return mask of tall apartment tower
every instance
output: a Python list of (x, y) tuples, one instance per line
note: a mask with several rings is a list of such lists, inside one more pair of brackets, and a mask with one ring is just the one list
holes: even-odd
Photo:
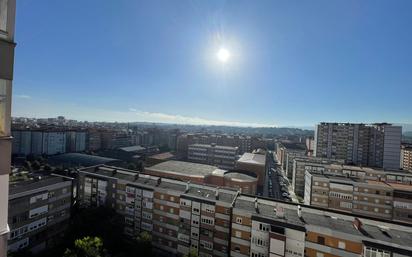
[(380, 167), (388, 169), (399, 169), (400, 163), (400, 148), (402, 132), (402, 127), (386, 123), (374, 124), (331, 123), (319, 123), (315, 129), (315, 137), (314, 156), (334, 159), (341, 159), (350, 164), (368, 166)]
[(14, 40), (15, 8), (15, 0), (0, 0), (0, 257), (3, 257), (7, 255), (7, 241), (9, 229), (7, 222), (8, 210), (8, 205), (9, 177), (11, 162), (11, 132), (10, 128), (11, 120), (11, 100), (14, 57), (14, 49), (15, 45)]

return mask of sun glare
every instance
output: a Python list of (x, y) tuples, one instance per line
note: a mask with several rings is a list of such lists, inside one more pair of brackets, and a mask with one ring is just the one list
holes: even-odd
[(227, 62), (230, 57), (230, 53), (227, 49), (223, 48), (220, 48), (218, 52), (217, 53), (217, 57), (220, 62), (225, 63)]

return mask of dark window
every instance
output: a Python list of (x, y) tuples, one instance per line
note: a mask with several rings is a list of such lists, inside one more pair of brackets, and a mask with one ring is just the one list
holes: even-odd
[(378, 190), (376, 190), (376, 194), (379, 195), (380, 193), (380, 191)]
[(325, 243), (325, 238), (320, 236), (318, 236), (318, 241), (317, 239), (318, 244), (320, 244), (324, 245)]

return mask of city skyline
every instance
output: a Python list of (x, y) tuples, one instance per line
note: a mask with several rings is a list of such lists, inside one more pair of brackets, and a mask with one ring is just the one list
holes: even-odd
[[(252, 126), (312, 126), (319, 121), (412, 123), (409, 113), (408, 98), (411, 93), (411, 60), (405, 57), (411, 55), (412, 36), (401, 28), (412, 21), (408, 11), (412, 3), (398, 1), (397, 6), (387, 2), (376, 3), (352, 1), (341, 3), (302, 3), (298, 5), (291, 3), (265, 2), (255, 3), (225, 1), (189, 2), (177, 4), (164, 1), (124, 3), (112, 7), (108, 1), (89, 2), (79, 9), (77, 2), (57, 3), (45, 3), (17, 2), (16, 41), (20, 43), (16, 54), (13, 116), (50, 117), (60, 115), (79, 120), (114, 121), (129, 121)], [(218, 61), (216, 55), (223, 46), (230, 54), (225, 64)]]

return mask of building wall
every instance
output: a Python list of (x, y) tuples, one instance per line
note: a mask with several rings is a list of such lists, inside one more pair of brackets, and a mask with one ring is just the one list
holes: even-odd
[(243, 162), (236, 161), (236, 169), (241, 170), (247, 171), (251, 172), (255, 174), (258, 180), (257, 184), (259, 185), (257, 186), (263, 186), (265, 177), (265, 169), (266, 169), (265, 165), (254, 164)]
[(27, 248), (33, 252), (38, 252), (46, 249), (49, 244), (53, 244), (54, 239), (58, 238), (58, 235), (62, 234), (67, 227), (71, 212), (72, 196), (72, 181), (59, 180), (58, 182), (52, 182), (48, 185), (14, 194), (10, 194), (9, 207), (10, 210), (8, 220), (10, 227), (10, 234), (8, 244), (8, 250), (12, 252)]
[(7, 223), (8, 204), (8, 184), (11, 161), (11, 148), (12, 144), (11, 137), (11, 110), (12, 88), (14, 61), (14, 49), (15, 47), (14, 38), (15, 14), (16, 0), (0, 0), (0, 84), (0, 166), (0, 257), (6, 256), (7, 249), (6, 244), (7, 237), (9, 230)]
[(412, 170), (412, 146), (402, 146), (401, 153), (401, 168), (405, 170)]
[(336, 159), (342, 159), (351, 164), (397, 169), (399, 168), (400, 148), (402, 129), (400, 126), (395, 126), (388, 124), (375, 124), (371, 125), (343, 123), (321, 123), (316, 126), (315, 135), (315, 156)]

